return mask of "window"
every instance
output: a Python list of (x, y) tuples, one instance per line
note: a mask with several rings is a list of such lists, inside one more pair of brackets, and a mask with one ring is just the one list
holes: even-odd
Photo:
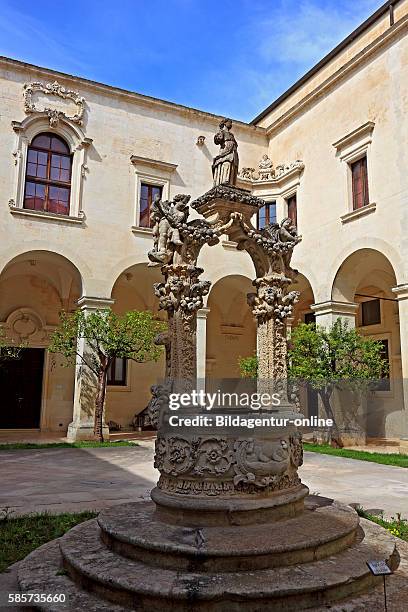
[(353, 210), (356, 210), (369, 204), (368, 182), (367, 165), (367, 155), (350, 164), (352, 183), (352, 188)]
[(309, 313), (305, 313), (304, 316), (304, 323), (307, 324), (315, 323), (316, 321), (316, 317), (315, 313), (311, 312)]
[(365, 326), (373, 325), (381, 323), (381, 318), (380, 299), (373, 299), (361, 303), (361, 317), (362, 325)]
[(258, 210), (257, 217), (257, 228), (262, 229), (268, 225), (276, 222), (276, 202), (274, 201), (268, 203), (264, 206)]
[(108, 369), (107, 384), (114, 386), (125, 386), (126, 384), (127, 362), (125, 358), (114, 357)]
[(140, 194), (140, 207), (139, 226), (142, 227), (151, 228), (153, 224), (151, 220), (151, 206), (157, 194), (158, 195), (162, 196), (162, 186), (159, 186), (145, 183), (141, 183)]
[(68, 146), (63, 139), (51, 133), (41, 133), (34, 138), (28, 148), (24, 197), (24, 208), (34, 210), (47, 211), (58, 214), (69, 215), (72, 159)]
[(293, 224), (293, 225), (297, 226), (297, 201), (296, 194), (293, 195), (287, 199), (287, 215), (291, 220)]

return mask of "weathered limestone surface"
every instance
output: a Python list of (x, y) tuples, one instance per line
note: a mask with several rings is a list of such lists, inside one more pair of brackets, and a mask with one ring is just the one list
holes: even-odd
[[(168, 526), (167, 534), (154, 534), (155, 527), (142, 518), (152, 504), (128, 504), (103, 512), (100, 517), (77, 526), (60, 539), (44, 546), (31, 554), (19, 566), (19, 583), (22, 591), (43, 592), (46, 584), (49, 592), (66, 592), (70, 602), (64, 606), (42, 605), (41, 610), (73, 609), (94, 611), (109, 609), (176, 610), (180, 611), (207, 610), (219, 612), (275, 610), (330, 609), (381, 610), (381, 579), (373, 579), (366, 565), (366, 559), (385, 558), (392, 569), (397, 569), (399, 561), (395, 538), (378, 526), (365, 520), (360, 521), (354, 511), (325, 499), (309, 497), (302, 521), (291, 519), (275, 523), (274, 527), (267, 523), (260, 526), (254, 527), (252, 544), (248, 527), (231, 526), (224, 531), (211, 533), (211, 529)], [(407, 601), (406, 575), (397, 570), (399, 604)], [(364, 592), (370, 589), (371, 606), (364, 608)], [(254, 559), (261, 563), (258, 568), (251, 565)], [(311, 540), (306, 537), (310, 526)], [(283, 533), (288, 544), (281, 542)], [(344, 537), (352, 537), (349, 545)], [(395, 605), (394, 610), (405, 610)]]

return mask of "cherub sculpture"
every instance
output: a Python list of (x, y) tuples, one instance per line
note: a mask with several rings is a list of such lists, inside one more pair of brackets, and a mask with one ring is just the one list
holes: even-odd
[(154, 224), (153, 230), (154, 244), (153, 249), (147, 254), (152, 263), (167, 263), (171, 260), (175, 247), (182, 246), (183, 242), (180, 233), (180, 228), (187, 220), (189, 213), (188, 203), (190, 199), (190, 195), (179, 194), (174, 197), (173, 201), (162, 201), (159, 195), (155, 196), (151, 211)]

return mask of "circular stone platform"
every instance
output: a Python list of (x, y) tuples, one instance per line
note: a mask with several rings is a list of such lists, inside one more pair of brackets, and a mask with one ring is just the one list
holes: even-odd
[[(308, 496), (303, 515), (271, 523), (240, 525), (197, 527), (167, 524), (158, 519), (153, 503), (134, 503), (117, 506), (102, 512), (98, 518), (76, 526), (61, 538), (32, 553), (20, 564), (18, 578), (22, 592), (53, 592), (59, 581), (64, 583), (68, 598), (67, 610), (103, 610), (110, 606), (112, 610), (174, 610), (179, 611), (206, 610), (217, 612), (312, 609), (321, 606), (331, 606), (345, 598), (354, 597), (381, 583), (381, 579), (373, 578), (365, 562), (372, 559), (385, 559), (392, 569), (398, 568), (399, 558), (395, 538), (379, 526), (364, 520), (360, 521), (353, 509), (324, 498)], [(43, 610), (61, 610), (61, 606), (43, 603), (36, 608)], [(88, 607), (83, 607), (88, 593)]]

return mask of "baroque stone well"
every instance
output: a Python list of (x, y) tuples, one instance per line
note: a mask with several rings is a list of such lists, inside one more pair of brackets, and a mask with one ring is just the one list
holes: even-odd
[[(288, 397), (286, 374), (286, 321), (299, 294), (291, 289), (297, 273), (291, 267), (291, 255), (300, 239), (289, 218), (258, 231), (250, 220), (264, 202), (235, 185), (238, 161), (237, 146), (229, 120), (222, 121), (215, 140), (222, 148), (213, 165), (214, 187), (190, 205), (202, 216), (189, 220), (189, 196), (177, 195), (172, 202), (154, 201), (154, 247), (148, 254), (151, 265), (160, 265), (164, 279), (153, 288), (168, 316), (168, 333), (157, 340), (166, 346), (167, 365), (164, 382), (155, 386), (149, 408), (152, 422), (158, 426), (155, 461), (161, 477), (151, 494), (152, 501), (124, 504), (102, 511), (98, 518), (77, 526), (61, 538), (30, 554), (19, 568), (19, 585), (23, 592), (67, 592), (70, 610), (207, 610), (215, 612), (313, 609), (349, 600), (357, 606), (367, 590), (381, 585), (381, 579), (372, 576), (365, 562), (372, 559), (384, 559), (393, 570), (400, 563), (394, 537), (375, 524), (360, 519), (353, 509), (328, 499), (310, 495), (297, 474), (303, 458), (301, 436), (290, 420), (299, 415)], [(286, 427), (253, 429), (249, 435), (236, 428), (176, 430), (169, 425), (169, 392), (188, 392), (196, 387), (196, 313), (203, 305), (203, 296), (209, 291), (210, 283), (199, 278), (204, 271), (196, 265), (202, 245), (215, 245), (223, 234), (251, 256), (254, 266), (254, 292), (247, 297), (258, 326), (258, 392), (280, 392), (280, 406), (267, 406), (260, 413), (289, 419)], [(43, 603), (39, 609), (52, 610), (54, 605)], [(247, 410), (231, 409), (245, 417)]]

